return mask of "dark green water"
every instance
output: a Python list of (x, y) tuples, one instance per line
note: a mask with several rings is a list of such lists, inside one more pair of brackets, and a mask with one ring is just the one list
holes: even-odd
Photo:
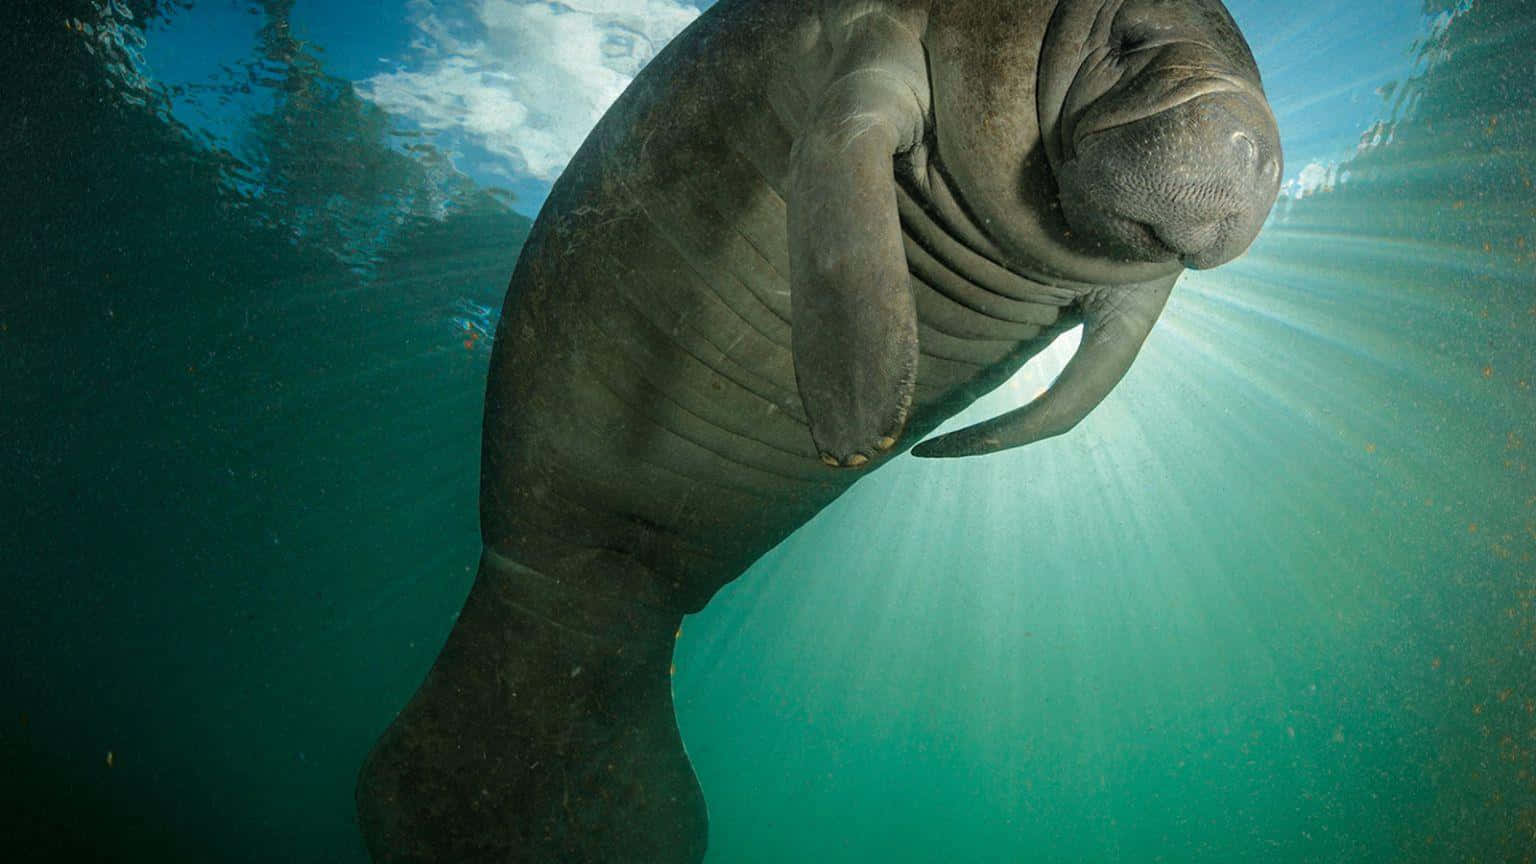
[[(680, 725), (711, 806), (711, 862), (1525, 862), (1536, 860), (1536, 116), (1536, 3), (1474, 2), (1415, 47), (1416, 65), (1379, 112), (1390, 142), (1356, 153), (1344, 181), (1282, 205), (1248, 255), (1222, 270), (1186, 275), (1139, 362), (1112, 398), (1072, 435), (980, 461), (897, 463), (866, 480), (686, 623), (674, 680)], [(406, 150), (385, 117), (281, 25), (292, 3), (269, 1), (251, 82), (273, 95), (235, 158), (172, 119), (162, 92), (132, 79), (124, 51), (67, 24), (105, 20), (87, 0), (9, 6), (0, 37), (0, 575), (0, 861), (363, 862), (350, 796), (361, 757), (425, 673), (467, 589), (477, 551), (475, 498), (485, 338), (528, 222), (425, 142)], [(956, 423), (1018, 402), (1008, 386)], [(1049, 362), (1018, 379), (1025, 392), (1050, 380)]]

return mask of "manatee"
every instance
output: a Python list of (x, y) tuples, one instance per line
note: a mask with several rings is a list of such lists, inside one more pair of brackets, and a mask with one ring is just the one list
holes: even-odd
[[(1216, 267), (1247, 248), (1273, 204), (1282, 172), (1278, 132), (1247, 42), (1217, 0), (720, 0), (655, 57), (599, 122), (553, 187), (515, 266), (498, 328), (485, 397), (480, 508), (483, 548), (474, 585), (434, 667), (363, 763), (356, 792), (365, 845), (378, 862), (700, 862), (706, 849), (707, 811), (674, 720), (670, 663), (681, 620), (861, 477), (917, 442), (916, 456), (955, 457), (998, 451), (1067, 432), (1110, 392), (1132, 363), (1182, 269)], [(1044, 395), (995, 419), (923, 442), (939, 424), (1006, 379), (1058, 334), (1083, 324), (1081, 347)]]

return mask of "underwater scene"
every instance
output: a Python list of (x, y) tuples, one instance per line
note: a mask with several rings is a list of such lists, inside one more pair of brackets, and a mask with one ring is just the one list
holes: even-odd
[[(1325, 0), (1302, 4), (1227, 0), (1258, 67), (1285, 153), (1277, 200), (1252, 245), (1229, 264), (1184, 273), (1126, 376), (1075, 429), (1025, 447), (960, 459), (923, 459), (899, 449), (684, 619), (666, 672), (682, 743), (708, 807), (708, 864), (815, 862), (1536, 862), (1536, 107), (1536, 3), (1531, 0)], [(602, 115), (659, 53), (714, 4), (684, 0), (55, 0), (7, 3), (0, 23), (0, 727), (0, 862), (370, 862), (359, 814), (359, 771), (440, 656), (481, 562), (482, 420), (507, 285), (542, 208)], [(1046, 391), (1086, 339), (1072, 328), (936, 431), (945, 434), (1005, 413)], [(747, 105), (735, 135), (770, 140)], [(619, 777), (615, 802), (657, 794)]]

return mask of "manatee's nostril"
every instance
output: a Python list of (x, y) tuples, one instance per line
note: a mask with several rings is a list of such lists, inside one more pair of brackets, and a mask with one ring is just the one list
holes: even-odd
[(1277, 160), (1268, 157), (1260, 168), (1261, 174), (1270, 182), (1276, 182), (1279, 178), (1279, 165)]
[(1242, 162), (1251, 163), (1257, 160), (1257, 148), (1250, 136), (1242, 131), (1232, 132), (1231, 139)]

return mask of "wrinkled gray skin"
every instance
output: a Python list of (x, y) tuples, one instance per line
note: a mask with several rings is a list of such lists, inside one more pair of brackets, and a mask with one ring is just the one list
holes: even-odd
[(1085, 324), (1081, 349), (1047, 392), (1017, 412), (917, 445), (918, 456), (958, 456), (1004, 449), (1067, 431), (1098, 404), (1128, 369), (1183, 267), (1214, 267), (1245, 250), (1274, 201), (1282, 168), (1277, 131), (1247, 45), (1216, 0), (956, 0), (884, 3), (831, 0), (721, 0), (656, 57), (602, 120), (553, 189), (513, 273), (488, 382), (483, 444), (481, 568), (463, 611), (429, 677), (377, 744), (361, 771), (357, 792), (361, 830), (378, 862), (699, 862), (705, 850), (707, 814), (673, 718), (668, 665), (680, 620), (862, 476), (999, 383), (1065, 328)]

